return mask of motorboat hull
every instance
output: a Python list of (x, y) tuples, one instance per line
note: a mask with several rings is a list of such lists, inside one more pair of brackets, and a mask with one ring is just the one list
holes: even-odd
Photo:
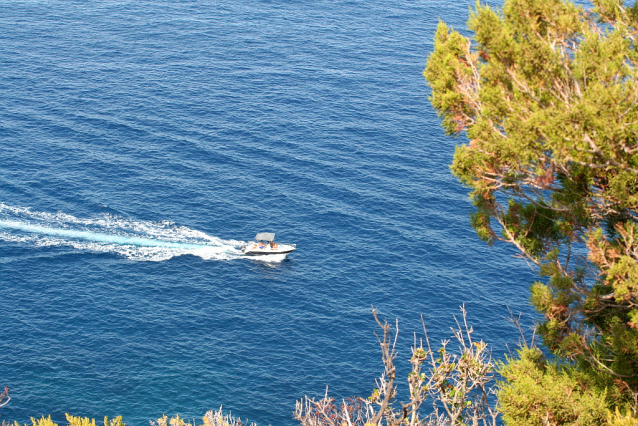
[(261, 245), (254, 243), (241, 248), (244, 255), (249, 256), (277, 255), (290, 253), (296, 249), (296, 245), (292, 244), (278, 244), (276, 249), (268, 245)]

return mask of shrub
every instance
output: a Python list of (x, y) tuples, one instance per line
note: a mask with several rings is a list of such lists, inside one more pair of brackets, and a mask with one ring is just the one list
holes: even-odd
[(585, 426), (603, 425), (607, 419), (608, 405), (606, 389), (598, 387), (590, 378), (581, 372), (573, 365), (548, 362), (538, 348), (524, 348), (518, 351), (519, 358), (508, 358), (506, 363), (500, 365), (499, 371), (506, 381), (499, 382), (498, 399), (498, 408), (502, 412), (505, 423), (518, 426), (572, 425)]

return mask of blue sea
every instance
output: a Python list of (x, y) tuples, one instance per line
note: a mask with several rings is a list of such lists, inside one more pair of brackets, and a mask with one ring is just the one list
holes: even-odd
[[(528, 286), (536, 274), (508, 246), (482, 244), (469, 224), (470, 203), (466, 190), (448, 171), (455, 147), (466, 140), (446, 137), (428, 100), (429, 90), (422, 74), (439, 18), (462, 30), (474, 0), (448, 1), (321, 0), (17, 1), (1, 0), (0, 9), (0, 386), (9, 386), (11, 402), (0, 410), (0, 420), (27, 421), (45, 414), (64, 425), (64, 413), (98, 418), (122, 415), (127, 425), (142, 426), (164, 414), (198, 420), (207, 410), (220, 408), (261, 425), (295, 425), (292, 415), (296, 399), (324, 396), (327, 385), (333, 397), (368, 396), (383, 369), (371, 306), (390, 322), (399, 321), (398, 362), (400, 375), (407, 375), (411, 344), (423, 320), (434, 343), (449, 338), (460, 306), (466, 304), (476, 337), (489, 341), (498, 360), (516, 346), (519, 331), (507, 321), (508, 307), (533, 322)], [(261, 231), (276, 233), (277, 242), (297, 244), (297, 250), (283, 259), (245, 258), (237, 250)]]

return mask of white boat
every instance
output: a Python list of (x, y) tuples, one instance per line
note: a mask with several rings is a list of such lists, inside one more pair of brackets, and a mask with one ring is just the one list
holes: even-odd
[(257, 233), (254, 242), (242, 247), (242, 251), (244, 255), (252, 256), (265, 255), (269, 255), (288, 254), (296, 249), (296, 244), (279, 244), (274, 242), (275, 233), (268, 233), (265, 232), (261, 233)]

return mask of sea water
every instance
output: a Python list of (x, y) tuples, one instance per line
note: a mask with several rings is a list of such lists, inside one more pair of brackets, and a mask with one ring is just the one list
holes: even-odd
[[(489, 342), (497, 359), (516, 345), (518, 331), (507, 322), (508, 307), (532, 321), (527, 289), (535, 274), (507, 246), (484, 246), (469, 225), (467, 191), (448, 172), (457, 140), (445, 136), (428, 99), (429, 92), (422, 74), (439, 18), (462, 30), (472, 1), (217, 1), (0, 1), (0, 386), (9, 386), (12, 401), (0, 410), (0, 420), (19, 420), (51, 414), (56, 422), (64, 423), (64, 413), (94, 417), (122, 415), (128, 425), (144, 425), (164, 414), (199, 419), (207, 410), (220, 408), (263, 425), (291, 425), (295, 399), (323, 396), (327, 386), (334, 397), (369, 396), (382, 367), (371, 306), (390, 322), (399, 319), (398, 364), (401, 378), (407, 374), (410, 345), (424, 320), (434, 344), (449, 337), (461, 304), (466, 306), (477, 337)], [(238, 254), (240, 246), (260, 232), (276, 232), (277, 241), (297, 244), (297, 250), (284, 259), (248, 259)]]

